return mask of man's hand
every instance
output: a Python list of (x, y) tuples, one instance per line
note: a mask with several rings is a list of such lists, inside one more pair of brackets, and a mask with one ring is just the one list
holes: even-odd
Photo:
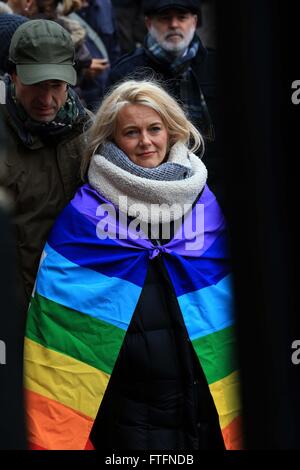
[(98, 75), (102, 73), (105, 70), (110, 67), (109, 61), (106, 59), (100, 59), (94, 58), (89, 68), (85, 69), (84, 74), (85, 78), (89, 79), (93, 79)]

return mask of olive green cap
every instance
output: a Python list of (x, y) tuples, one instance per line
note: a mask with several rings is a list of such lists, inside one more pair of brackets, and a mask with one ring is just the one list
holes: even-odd
[(47, 80), (60, 80), (75, 86), (77, 77), (74, 67), (74, 46), (70, 35), (67, 30), (57, 23), (49, 20), (38, 19), (28, 21), (19, 26), (12, 37), (9, 52), (9, 60), (15, 64), (17, 73), (22, 83), (26, 85), (30, 85)]

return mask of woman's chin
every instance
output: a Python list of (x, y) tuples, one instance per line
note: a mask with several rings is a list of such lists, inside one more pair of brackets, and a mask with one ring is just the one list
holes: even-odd
[(156, 164), (155, 163), (151, 164), (139, 165), (142, 166), (144, 168), (149, 168), (147, 169), (155, 168), (159, 166), (159, 164)]
[(155, 160), (151, 161), (150, 158), (148, 161), (146, 160), (138, 162), (136, 162), (136, 164), (144, 168), (155, 168), (159, 166), (162, 162), (158, 162), (157, 160), (153, 161)]

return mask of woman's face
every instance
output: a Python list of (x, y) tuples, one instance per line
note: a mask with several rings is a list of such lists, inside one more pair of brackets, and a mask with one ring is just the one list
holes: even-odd
[(117, 146), (127, 155), (130, 160), (141, 167), (152, 168), (159, 166), (164, 160), (167, 154), (168, 140), (168, 131), (158, 113), (151, 108), (141, 104), (133, 105), (130, 104), (123, 107), (119, 113), (117, 119), (116, 133), (114, 139)]

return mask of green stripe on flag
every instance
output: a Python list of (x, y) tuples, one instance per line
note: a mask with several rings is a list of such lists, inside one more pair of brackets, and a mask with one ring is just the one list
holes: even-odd
[(235, 335), (233, 326), (231, 326), (222, 330), (194, 340), (192, 342), (193, 345), (202, 367), (208, 382), (210, 384), (222, 379), (238, 369), (237, 356), (235, 349), (236, 347)]
[(106, 322), (81, 313), (52, 301), (36, 293), (34, 298), (32, 299), (28, 315), (26, 334), (28, 338), (48, 348), (70, 356), (94, 367), (106, 373), (111, 374), (121, 346), (123, 342), (126, 331)]

